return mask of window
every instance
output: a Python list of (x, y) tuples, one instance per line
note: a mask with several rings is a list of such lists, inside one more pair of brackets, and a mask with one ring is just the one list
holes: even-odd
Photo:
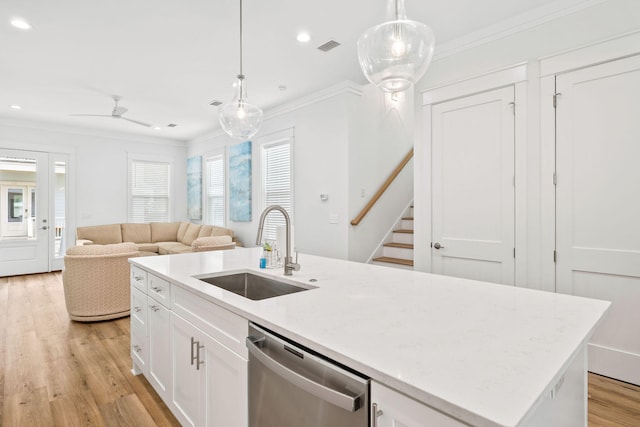
[[(264, 208), (273, 205), (279, 205), (285, 209), (293, 221), (292, 161), (291, 150), (291, 146), (292, 136), (285, 139), (262, 145), (262, 166), (263, 200)], [(263, 234), (265, 240), (276, 240), (277, 232), (277, 228), (285, 225), (284, 217), (279, 213), (275, 212), (269, 214), (266, 219)]]
[(224, 155), (220, 154), (206, 159), (206, 223), (208, 224), (225, 227), (225, 168)]
[(169, 189), (170, 177), (170, 164), (166, 162), (145, 161), (139, 160), (132, 160), (130, 164), (131, 184), (131, 190), (129, 212), (129, 220), (134, 223), (146, 223), (154, 221), (161, 222), (169, 221), (170, 217), (169, 212), (169, 201), (170, 193)]

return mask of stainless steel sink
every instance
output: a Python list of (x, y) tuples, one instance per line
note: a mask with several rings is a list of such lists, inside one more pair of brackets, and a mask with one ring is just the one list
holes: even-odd
[(235, 274), (213, 277), (196, 277), (200, 280), (252, 300), (261, 300), (278, 296), (286, 295), (312, 289), (294, 285), (276, 280), (267, 278), (249, 273), (239, 273)]

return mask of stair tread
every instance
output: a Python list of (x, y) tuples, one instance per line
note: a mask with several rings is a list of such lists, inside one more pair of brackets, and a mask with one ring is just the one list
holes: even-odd
[(410, 229), (397, 229), (392, 232), (396, 233), (413, 234), (414, 232), (414, 230)]
[(405, 265), (409, 266), (413, 266), (413, 260), (402, 259), (398, 258), (386, 257), (382, 257), (374, 258), (373, 261), (389, 263)]
[(401, 243), (391, 242), (383, 245), (383, 246), (388, 247), (398, 248), (409, 249), (414, 249), (414, 245), (413, 244)]

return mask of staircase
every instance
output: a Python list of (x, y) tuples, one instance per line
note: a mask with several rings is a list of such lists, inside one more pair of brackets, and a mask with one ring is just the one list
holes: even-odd
[(405, 269), (413, 270), (413, 251), (414, 247), (413, 232), (413, 206), (410, 206), (395, 226), (393, 230), (387, 237), (384, 242), (376, 252), (376, 256), (372, 260), (373, 264), (383, 265)]

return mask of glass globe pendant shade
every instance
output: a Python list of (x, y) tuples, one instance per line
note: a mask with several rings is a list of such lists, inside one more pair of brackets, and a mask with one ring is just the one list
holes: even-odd
[(224, 131), (232, 137), (240, 139), (248, 139), (257, 133), (261, 125), (263, 117), (263, 113), (260, 108), (248, 102), (246, 91), (246, 85), (243, 75), (238, 75), (238, 81), (236, 87), (236, 92), (233, 100), (228, 103), (222, 105), (219, 110), (219, 121)]
[(432, 30), (425, 24), (407, 19), (404, 9), (404, 0), (389, 0), (387, 11), (388, 21), (370, 28), (362, 34), (357, 43), (358, 58), (362, 70), (366, 78), (383, 91), (392, 93), (406, 90), (423, 76), (431, 61), (434, 52), (435, 38)]

